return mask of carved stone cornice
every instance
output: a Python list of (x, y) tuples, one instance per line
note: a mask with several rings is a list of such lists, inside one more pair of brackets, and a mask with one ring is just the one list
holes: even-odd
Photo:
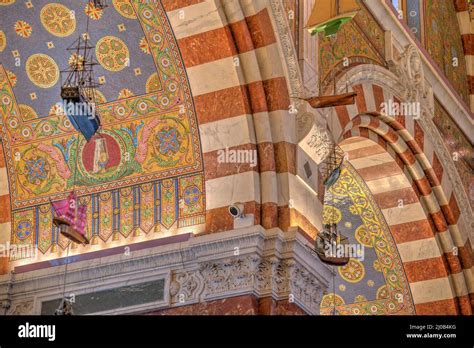
[(19, 302), (11, 306), (10, 310), (7, 313), (7, 315), (27, 315), (32, 314), (34, 305), (34, 301), (32, 300), (27, 300), (29, 301)]
[[(285, 233), (278, 229), (265, 230), (260, 225), (247, 228), (191, 238), (188, 241), (135, 251), (127, 255), (116, 255), (69, 264), (66, 281), (66, 294), (73, 294), (77, 295), (159, 279), (165, 279), (165, 298), (158, 308), (166, 308), (237, 296), (243, 294), (252, 294), (261, 297), (270, 295), (279, 300), (291, 297), (301, 307), (309, 313), (319, 313), (319, 302), (315, 302), (322, 294), (332, 276), (331, 270), (319, 261), (306, 245), (308, 243), (295, 229)], [(9, 298), (12, 304), (9, 313), (40, 314), (41, 302), (62, 297), (64, 278), (64, 266), (57, 266), (31, 272), (16, 274)], [(6, 281), (0, 284), (0, 301), (7, 300)], [(139, 312), (158, 309), (156, 303), (149, 306), (143, 305), (139, 308)], [(131, 313), (125, 308), (119, 313)], [(303, 289), (303, 285), (314, 288)]]

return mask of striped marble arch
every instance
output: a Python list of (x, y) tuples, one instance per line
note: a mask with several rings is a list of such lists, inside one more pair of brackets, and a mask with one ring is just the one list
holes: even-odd
[(471, 302), (474, 295), (472, 272), (472, 258), (468, 230), (464, 224), (463, 217), (467, 222), (472, 218), (468, 215), (462, 216), (462, 211), (453, 192), (451, 179), (446, 175), (446, 163), (442, 162), (430, 139), (417, 119), (403, 115), (399, 115), (392, 117), (381, 113), (383, 104), (391, 99), (399, 102), (403, 100), (395, 91), (386, 87), (383, 82), (364, 82), (352, 85), (352, 89), (358, 93), (355, 105), (336, 107), (337, 121), (331, 126), (335, 139), (340, 139), (342, 147), (349, 155), (349, 160), (367, 182), (381, 208), (394, 236), (407, 273), (418, 313), (425, 314), (437, 312), (472, 314)]

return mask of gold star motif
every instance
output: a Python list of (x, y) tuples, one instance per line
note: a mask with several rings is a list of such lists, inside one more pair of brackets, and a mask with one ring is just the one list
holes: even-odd
[(30, 37), (32, 33), (32, 27), (28, 22), (21, 20), (20, 20), (15, 23), (14, 28), (17, 35), (21, 37), (26, 38)]
[(25, 4), (28, 9), (33, 8), (33, 4), (32, 1), (26, 1)]
[(37, 98), (37, 96), (35, 92), (31, 92), (33, 93), (30, 93), (30, 99), (32, 100), (36, 100)]
[(90, 2), (86, 5), (85, 10), (85, 12), (88, 17), (94, 20), (98, 20), (102, 17), (103, 13), (103, 10), (100, 8), (95, 7), (93, 3), (91, 2)]
[(13, 50), (12, 53), (13, 57), (17, 58), (18, 56), (19, 58), (20, 54), (18, 50)]
[(141, 73), (141, 69), (139, 68), (135, 68), (134, 70), (135, 76), (139, 76), (143, 73)]
[(46, 43), (48, 44), (47, 45), (48, 49), (51, 49), (55, 47), (53, 42), (51, 41)]
[(116, 27), (118, 27), (119, 32), (123, 32), (126, 31), (126, 28), (124, 24), (120, 24)]
[(100, 76), (98, 79), (99, 84), (104, 84), (106, 83), (106, 79), (105, 76)]

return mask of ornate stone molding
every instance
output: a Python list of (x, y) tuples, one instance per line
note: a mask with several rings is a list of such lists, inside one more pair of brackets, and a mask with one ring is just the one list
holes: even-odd
[(18, 302), (12, 305), (10, 310), (6, 313), (9, 315), (29, 315), (33, 313), (34, 304), (34, 300), (29, 300), (22, 302)]
[(297, 141), (300, 142), (308, 133), (311, 129), (313, 125), (318, 124), (318, 112), (310, 107), (308, 103), (301, 99), (307, 97), (310, 89), (305, 86), (299, 64), (299, 58), (295, 50), (295, 46), (287, 19), (288, 14), (284, 10), (281, 0), (267, 0), (269, 4), (269, 8), (276, 32), (282, 59), (282, 65), (286, 73), (286, 77), (289, 91), (289, 95), (297, 112), (296, 115)]
[[(269, 256), (264, 256), (257, 254), (249, 254), (201, 263), (198, 268), (192, 271), (185, 270), (173, 272), (170, 289), (171, 301), (173, 305), (183, 305), (225, 298), (247, 293), (252, 293), (260, 297), (272, 296), (276, 299), (288, 299), (297, 303), (309, 313), (318, 313), (320, 301), (327, 284), (321, 275), (311, 271), (304, 263), (296, 257), (284, 257), (275, 255)], [(283, 242), (278, 238), (281, 245), (276, 249), (286, 250), (286, 253), (295, 254), (294, 244), (297, 240)], [(305, 246), (297, 242), (303, 252), (308, 253), (310, 262), (318, 262)], [(323, 267), (329, 277), (331, 273), (327, 268)]]
[(422, 61), (418, 47), (413, 44), (408, 45), (398, 52), (394, 54), (394, 50), (398, 50), (394, 45), (391, 33), (387, 31), (386, 36), (386, 45), (391, 47), (387, 48), (387, 60), (389, 68), (401, 83), (403, 87), (401, 96), (404, 101), (411, 102), (419, 102), (424, 112), (422, 116), (428, 116), (432, 118), (434, 110), (434, 100), (433, 91), (426, 80)]
[(301, 299), (302, 302), (307, 303), (309, 307), (314, 308), (318, 308), (321, 301), (323, 293), (325, 289), (314, 275), (309, 272), (303, 267), (299, 265), (295, 265), (292, 269), (291, 282), (291, 291), (293, 295), (297, 298)]
[[(66, 294), (79, 295), (114, 288), (126, 284), (131, 285), (158, 279), (165, 279), (165, 296), (161, 304), (140, 305), (138, 309), (121, 309), (121, 313), (131, 313), (192, 304), (207, 301), (232, 297), (244, 294), (253, 294), (260, 297), (272, 296), (278, 300), (290, 298), (308, 313), (319, 313), (319, 302), (315, 302), (322, 294), (332, 276), (331, 270), (319, 261), (306, 246), (308, 241), (295, 230), (284, 232), (278, 229), (264, 230), (260, 225), (252, 227), (192, 238), (185, 242), (166, 245), (132, 252), (128, 255), (117, 255), (69, 264), (66, 282)], [(42, 302), (62, 297), (64, 277), (64, 265), (31, 272), (16, 274), (11, 293), (7, 296), (7, 281), (0, 282), (0, 302), (10, 298), (13, 304), (9, 313), (28, 314), (40, 314)]]
[(444, 167), (451, 183), (452, 189), (458, 203), (459, 208), (462, 213), (460, 217), (464, 222), (465, 228), (471, 242), (471, 246), (474, 246), (474, 218), (472, 208), (470, 204), (470, 201), (464, 189), (464, 186), (454, 164), (452, 155), (447, 148), (442, 137), (433, 122), (431, 118), (421, 117), (420, 122), (421, 126), (426, 133), (426, 137), (430, 139), (435, 149), (440, 161), (444, 164)]
[[(298, 62), (298, 57), (295, 51), (295, 47), (287, 20), (287, 16), (282, 5), (281, 0), (268, 0), (277, 33), (280, 44), (280, 49), (284, 59), (284, 63), (283, 64), (287, 72), (287, 76), (290, 94), (291, 97), (304, 97), (304, 86)], [(296, 103), (300, 105), (300, 102)]]

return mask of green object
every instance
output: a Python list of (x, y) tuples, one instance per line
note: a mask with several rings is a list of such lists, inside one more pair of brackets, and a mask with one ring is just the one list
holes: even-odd
[(324, 182), (324, 185), (328, 188), (334, 185), (337, 180), (338, 180), (341, 173), (341, 169), (340, 166), (336, 168)]
[(317, 26), (309, 29), (312, 36), (316, 34), (323, 32), (326, 37), (336, 34), (342, 26), (348, 22), (353, 19), (357, 12), (353, 12), (349, 13), (344, 14), (322, 23)]

